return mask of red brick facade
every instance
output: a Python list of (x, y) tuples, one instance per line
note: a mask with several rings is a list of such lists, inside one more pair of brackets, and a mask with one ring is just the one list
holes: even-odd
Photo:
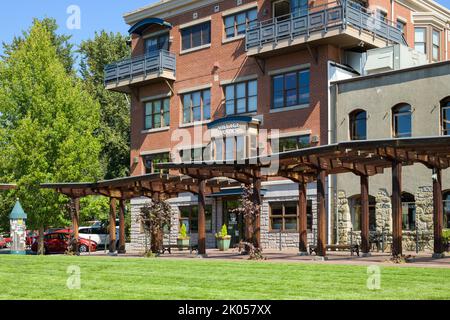
[[(170, 149), (175, 143), (171, 143), (171, 134), (182, 124), (182, 103), (179, 91), (188, 88), (211, 84), (211, 116), (212, 120), (224, 117), (224, 92), (220, 82), (250, 75), (257, 75), (258, 85), (258, 106), (257, 115), (263, 117), (262, 128), (277, 129), (284, 133), (298, 131), (310, 131), (312, 136), (319, 136), (319, 144), (326, 144), (328, 133), (328, 61), (342, 62), (343, 50), (333, 44), (324, 43), (316, 46), (310, 51), (305, 48), (287, 53), (277, 54), (259, 61), (254, 57), (247, 56), (245, 49), (245, 39), (241, 38), (230, 42), (224, 42), (224, 25), (222, 12), (237, 7), (236, 0), (225, 0), (218, 2), (221, 11), (215, 12), (216, 3), (166, 18), (173, 26), (170, 32), (171, 41), (169, 51), (177, 55), (176, 81), (164, 80), (141, 86), (136, 86), (132, 90), (131, 125), (131, 171), (134, 176), (145, 172), (141, 154), (147, 152)], [(289, 111), (271, 113), (272, 89), (270, 71), (305, 64), (310, 64), (310, 107)], [(211, 47), (187, 53), (181, 53), (181, 37), (179, 25), (193, 21), (193, 13), (198, 13), (198, 19), (211, 16)], [(170, 99), (170, 129), (156, 132), (144, 132), (144, 98), (170, 93), (171, 87), (174, 91)], [(370, 8), (382, 7), (388, 11), (388, 19), (396, 21), (397, 17), (407, 20), (406, 39), (411, 47), (414, 43), (414, 27), (411, 21), (411, 10), (395, 2), (393, 16), (389, 0), (369, 0)], [(162, 30), (162, 27), (153, 26), (144, 31), (143, 36), (132, 35), (132, 55), (141, 55), (144, 51), (144, 39), (146, 35)], [(258, 2), (258, 18), (262, 20), (269, 19), (272, 15), (272, 2), (267, 0), (250, 1), (243, 0), (241, 5)], [(442, 32), (441, 57), (445, 56), (445, 32)], [(327, 1), (309, 1), (316, 6), (328, 2)], [(192, 134), (194, 128), (181, 126)]]

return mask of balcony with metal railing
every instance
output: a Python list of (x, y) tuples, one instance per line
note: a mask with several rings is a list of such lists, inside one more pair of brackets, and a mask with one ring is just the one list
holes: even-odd
[(116, 91), (129, 93), (132, 86), (137, 85), (141, 85), (148, 82), (154, 82), (162, 79), (171, 80), (175, 80), (176, 72), (176, 55), (165, 50), (161, 50), (148, 54), (129, 58), (105, 66), (104, 73), (105, 85), (106, 89)]
[(370, 48), (379, 47), (397, 43), (406, 44), (402, 31), (391, 21), (379, 18), (373, 12), (350, 0), (342, 0), (309, 8), (303, 12), (294, 12), (284, 16), (275, 17), (271, 19), (254, 23), (248, 26), (246, 33), (246, 45), (247, 55), (256, 55), (268, 53), (276, 50), (308, 44), (315, 42), (320, 43), (334, 43), (344, 48), (363, 44)]

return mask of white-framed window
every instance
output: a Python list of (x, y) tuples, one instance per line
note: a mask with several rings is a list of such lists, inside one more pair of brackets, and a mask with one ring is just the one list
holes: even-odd
[(415, 50), (422, 53), (427, 54), (426, 35), (426, 30), (428, 30), (424, 27), (416, 27), (415, 30), (415, 39), (414, 46)]
[(437, 30), (433, 29), (432, 34), (432, 60), (436, 62), (440, 60), (440, 42), (441, 32)]

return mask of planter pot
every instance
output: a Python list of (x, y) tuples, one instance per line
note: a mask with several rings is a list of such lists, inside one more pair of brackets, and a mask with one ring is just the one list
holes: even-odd
[(179, 250), (187, 249), (189, 247), (190, 243), (190, 239), (177, 239), (177, 245)]
[(217, 245), (220, 251), (224, 251), (228, 250), (230, 246), (231, 238), (226, 238), (222, 239), (217, 239)]

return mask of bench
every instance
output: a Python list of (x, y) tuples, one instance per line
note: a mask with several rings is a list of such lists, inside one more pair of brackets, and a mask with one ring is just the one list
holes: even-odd
[(181, 248), (181, 250), (186, 249), (190, 250), (191, 254), (194, 251), (198, 252), (198, 245), (186, 246), (179, 246), (175, 244), (170, 244), (172, 245), (166, 244), (168, 245), (163, 245), (162, 249), (160, 252), (160, 254), (165, 254), (163, 253), (168, 252), (170, 255), (172, 251), (172, 249), (179, 249)]
[[(355, 252), (357, 255), (358, 256), (360, 256), (359, 251), (359, 245), (355, 244), (351, 245), (326, 245), (326, 251), (350, 251), (352, 256)], [(309, 248), (309, 252), (311, 256), (313, 252), (314, 253), (317, 255), (317, 246), (315, 245), (310, 245)]]

